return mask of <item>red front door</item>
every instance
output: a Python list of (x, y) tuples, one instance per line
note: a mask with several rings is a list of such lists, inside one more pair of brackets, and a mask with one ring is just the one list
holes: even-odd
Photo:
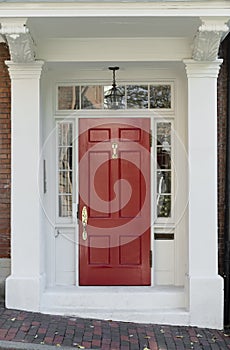
[(79, 124), (79, 258), (79, 267), (80, 285), (150, 285), (150, 163), (149, 136), (150, 120), (146, 118), (110, 118), (108, 119), (80, 119)]

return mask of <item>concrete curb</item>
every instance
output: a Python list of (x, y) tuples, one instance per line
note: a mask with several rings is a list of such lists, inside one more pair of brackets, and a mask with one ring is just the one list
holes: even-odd
[[(8, 341), (0, 341), (0, 349), (17, 350), (15, 349), (28, 350), (54, 350), (56, 347), (56, 349), (67, 350), (76, 350), (80, 348), (76, 347), (78, 346), (74, 347), (59, 346), (51, 345), (39, 344), (31, 343), (27, 343)], [(90, 350), (97, 350), (95, 349), (87, 349)], [(85, 347), (84, 350), (87, 350)], [(96, 349), (99, 350), (101, 349)]]

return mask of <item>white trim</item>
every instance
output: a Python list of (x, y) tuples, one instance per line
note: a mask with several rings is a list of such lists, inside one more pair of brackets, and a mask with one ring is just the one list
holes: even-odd
[[(150, 202), (151, 222), (151, 249), (153, 253), (153, 260), (154, 262), (155, 246), (154, 232), (167, 233), (174, 232), (174, 242), (176, 242), (176, 234), (173, 214), (170, 218), (162, 218), (155, 220), (156, 216), (154, 213), (156, 209), (155, 192), (155, 178), (156, 170), (152, 160), (155, 156), (155, 148), (153, 143), (151, 151), (151, 162), (150, 167), (151, 175), (151, 198)], [(73, 172), (75, 175), (73, 190), (73, 196), (76, 195), (76, 207), (78, 203), (78, 148), (78, 122), (81, 117), (82, 119), (89, 118), (97, 118), (102, 115), (95, 116), (95, 111), (87, 111), (87, 113), (77, 113), (80, 115), (70, 118), (63, 118), (63, 116), (55, 116), (57, 123), (66, 122), (72, 122), (74, 126), (75, 143), (73, 153), (75, 161)], [(146, 113), (141, 113), (144, 115), (140, 115), (139, 111), (135, 111), (135, 116), (132, 111), (126, 111), (125, 116), (132, 118), (139, 118), (143, 117), (150, 118), (150, 125), (153, 132), (156, 128), (156, 122), (170, 122), (172, 129), (171, 140), (172, 154), (172, 158), (175, 157), (174, 150), (174, 136), (173, 132), (174, 118), (171, 116), (159, 118), (159, 116), (155, 117)], [(74, 217), (70, 218), (59, 218), (57, 214), (55, 228), (60, 230), (69, 228), (70, 229), (75, 227), (75, 239), (78, 240), (78, 224)], [(76, 255), (76, 263), (75, 278), (76, 286), (78, 286), (78, 270), (79, 256), (78, 245), (76, 245), (75, 253)], [(112, 111), (112, 115), (106, 111), (104, 112), (107, 119), (116, 117), (121, 120), (123, 116), (120, 115), (118, 111)], [(172, 173), (172, 208), (173, 210), (174, 192), (174, 175), (173, 177), (174, 165), (171, 169)], [(155, 286), (155, 274), (154, 263), (151, 272), (151, 286)], [(56, 183), (56, 197), (58, 202), (58, 191)], [(58, 177), (56, 174), (57, 181), (58, 184)], [(57, 175), (57, 165), (56, 166), (56, 173)], [(56, 141), (56, 149), (57, 147), (57, 139)], [(57, 158), (55, 163), (57, 164)], [(56, 136), (57, 138), (57, 131)]]
[[(102, 85), (108, 85), (112, 82), (104, 79), (98, 83), (98, 79), (83, 79), (85, 80), (69, 79), (64, 81), (56, 81), (54, 87), (54, 110), (56, 110), (54, 117), (56, 121), (64, 121), (75, 120), (75, 155), (76, 167), (74, 172), (76, 175), (75, 183), (76, 189), (76, 206), (78, 201), (78, 182), (77, 177), (78, 165), (78, 145), (77, 141), (78, 137), (78, 122), (79, 118), (121, 118), (142, 118), (140, 117), (150, 118), (151, 128), (154, 132), (156, 126), (156, 122), (170, 122), (172, 127), (171, 143), (172, 151), (172, 157), (174, 157), (174, 136), (173, 132), (174, 128), (174, 123), (176, 104), (175, 106), (176, 88), (176, 78), (147, 79), (149, 80), (137, 79), (134, 82), (127, 78), (124, 82), (119, 80), (119, 85), (133, 85), (137, 84), (156, 85), (171, 85), (171, 109), (136, 109), (112, 110), (103, 109), (103, 110), (64, 110), (57, 111), (56, 108), (58, 105), (58, 86)], [(151, 219), (151, 248), (153, 255), (153, 267), (151, 270), (151, 286), (155, 286), (155, 275), (154, 260), (155, 248), (154, 231), (169, 232), (169, 229), (175, 233), (174, 224), (174, 215), (169, 218), (155, 220), (156, 216), (154, 215), (155, 201), (154, 177), (156, 173), (152, 159), (156, 156), (153, 142), (151, 153), (151, 162), (150, 166), (151, 176), (151, 197), (150, 201)], [(67, 227), (74, 226), (74, 220), (69, 224), (63, 220), (62, 227)], [(76, 257), (77, 267), (79, 262), (78, 252), (78, 247), (76, 244)], [(78, 286), (78, 267), (76, 269), (75, 278), (76, 282), (76, 286)], [(76, 239), (78, 239), (78, 225), (76, 222)], [(61, 221), (60, 221), (55, 224), (60, 228)], [(173, 182), (174, 175), (172, 178), (172, 186)], [(172, 165), (172, 174), (174, 168)], [(172, 198), (174, 198), (173, 193), (172, 194)]]
[(95, 17), (99, 16), (106, 17), (123, 16), (134, 17), (138, 16), (175, 17), (211, 16), (215, 17), (220, 16), (225, 17), (230, 15), (230, 5), (228, 1), (200, 1), (195, 3), (191, 1), (183, 2), (170, 2), (170, 7), (168, 2), (138, 3), (126, 3), (119, 1), (112, 3), (91, 2), (85, 3), (82, 2), (78, 3), (44, 3), (34, 2), (32, 6), (31, 3), (5, 3), (0, 4), (1, 18), (10, 17), (71, 17), (75, 16), (80, 17), (88, 16)]
[[(154, 165), (152, 160), (154, 156), (154, 152), (153, 141), (152, 144), (150, 151), (150, 184), (151, 188), (150, 205), (150, 222), (151, 226), (150, 229), (150, 233), (151, 235), (150, 240), (152, 255), (152, 259), (151, 278), (151, 286), (155, 286), (155, 269), (154, 265), (155, 257), (155, 251), (154, 232), (155, 230), (153, 222), (154, 214), (154, 176), (151, 175), (154, 174)], [(150, 128), (151, 126), (150, 134), (151, 132), (151, 136), (153, 139), (154, 125), (154, 120), (151, 116)]]

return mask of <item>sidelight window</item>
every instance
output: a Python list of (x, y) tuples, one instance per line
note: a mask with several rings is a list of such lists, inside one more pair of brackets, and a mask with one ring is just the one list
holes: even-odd
[(57, 126), (58, 152), (58, 217), (72, 217), (72, 196), (73, 174), (73, 122), (58, 122)]
[(156, 170), (156, 196), (157, 218), (168, 218), (172, 216), (172, 122), (165, 122), (157, 121), (156, 124), (156, 135), (155, 139), (156, 149), (156, 159), (157, 163)]

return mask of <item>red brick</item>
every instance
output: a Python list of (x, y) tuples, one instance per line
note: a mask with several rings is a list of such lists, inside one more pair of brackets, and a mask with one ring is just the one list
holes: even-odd
[(7, 68), (4, 62), (10, 58), (8, 48), (4, 43), (0, 43), (0, 258), (10, 258), (10, 196), (11, 174), (11, 166), (10, 162), (11, 156), (11, 90), (10, 88), (11, 84)]

